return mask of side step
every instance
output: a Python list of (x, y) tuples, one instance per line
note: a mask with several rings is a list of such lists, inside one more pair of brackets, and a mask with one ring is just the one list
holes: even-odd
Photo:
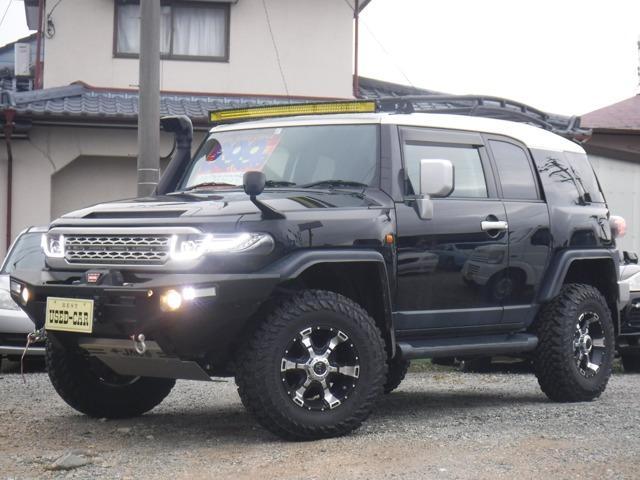
[(401, 352), (403, 357), (407, 359), (430, 358), (457, 356), (488, 356), (526, 352), (534, 350), (538, 342), (538, 337), (532, 334), (519, 333), (515, 334), (478, 336), (453, 338), (438, 338), (420, 339), (398, 342), (397, 346)]

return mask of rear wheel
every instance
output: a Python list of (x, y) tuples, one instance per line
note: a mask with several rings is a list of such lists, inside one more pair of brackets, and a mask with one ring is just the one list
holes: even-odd
[(236, 373), (239, 395), (247, 408), (265, 428), (286, 439), (307, 440), (339, 436), (348, 433), (359, 426), (369, 415), (375, 402), (382, 392), (387, 369), (384, 343), (374, 322), (364, 309), (346, 297), (333, 292), (308, 289), (282, 302), (256, 330), (239, 356)]
[(636, 373), (640, 372), (640, 355), (636, 354), (622, 354), (621, 359), (624, 370), (629, 373)]
[(140, 415), (154, 408), (168, 395), (175, 384), (175, 380), (171, 379), (143, 377), (129, 377), (116, 374), (99, 360), (66, 350), (63, 346), (48, 339), (46, 346), (46, 366), (51, 381), (55, 389), (65, 402), (78, 411), (92, 417), (101, 418), (126, 418)]
[(562, 289), (559, 295), (543, 309), (537, 322), (537, 330), (539, 341), (534, 360), (534, 369), (542, 390), (551, 400), (563, 402), (588, 401), (597, 398), (605, 389), (612, 371), (615, 341), (613, 324), (610, 311), (604, 298), (598, 289), (590, 285), (576, 284), (567, 284)]

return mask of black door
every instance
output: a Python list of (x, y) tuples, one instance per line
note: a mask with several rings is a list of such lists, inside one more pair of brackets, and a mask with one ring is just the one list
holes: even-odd
[[(394, 320), (397, 330), (431, 330), (481, 328), (501, 323), (503, 311), (500, 285), (490, 282), (494, 272), (505, 269), (508, 263), (507, 220), (504, 205), (498, 197), (489, 159), (480, 134), (437, 131), (425, 129), (407, 128), (401, 130), (402, 153), (407, 178), (406, 201), (396, 205), (398, 228), (398, 278)], [(411, 197), (417, 193), (413, 187), (419, 185), (419, 163), (421, 159), (449, 159), (454, 165), (455, 189), (448, 198), (434, 199), (434, 214), (432, 220), (423, 220), (418, 217)]]
[(499, 195), (503, 198), (507, 216), (509, 243), (509, 261), (507, 270), (501, 273), (496, 281), (501, 282), (503, 301), (505, 308), (504, 323), (529, 324), (535, 311), (532, 305), (539, 288), (550, 257), (551, 245), (551, 237), (548, 208), (543, 198), (542, 191), (530, 157), (525, 147), (511, 140), (487, 135), (485, 139), (494, 162)]

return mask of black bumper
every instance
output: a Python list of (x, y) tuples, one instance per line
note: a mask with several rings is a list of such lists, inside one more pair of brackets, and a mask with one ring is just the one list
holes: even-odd
[[(76, 272), (23, 272), (13, 275), (11, 280), (26, 286), (30, 292), (30, 300), (22, 307), (39, 329), (44, 326), (46, 301), (47, 297), (80, 298), (94, 300), (94, 319), (92, 336), (110, 338), (129, 338), (140, 333), (158, 342), (165, 352), (182, 358), (201, 359), (220, 364), (227, 361), (232, 347), (248, 321), (258, 308), (269, 296), (280, 280), (280, 276), (275, 274), (168, 274), (156, 273), (129, 275), (121, 285), (103, 285), (89, 284)], [(180, 290), (187, 287), (215, 289), (215, 295), (184, 302), (182, 307), (174, 312), (165, 312), (160, 307), (160, 296), (169, 289)], [(48, 332), (63, 342), (74, 342), (79, 334), (58, 332)], [(11, 292), (14, 299), (20, 304), (17, 293)]]

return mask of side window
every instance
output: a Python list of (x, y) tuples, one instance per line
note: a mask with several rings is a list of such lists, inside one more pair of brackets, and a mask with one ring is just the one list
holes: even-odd
[(488, 198), (487, 188), (480, 154), (477, 148), (466, 146), (440, 146), (428, 144), (408, 142), (404, 144), (404, 157), (405, 165), (413, 193), (419, 194), (419, 165), (421, 159), (446, 159), (452, 161), (454, 168), (455, 188), (449, 197), (460, 198)]
[(537, 200), (539, 197), (536, 187), (536, 180), (533, 174), (528, 156), (523, 149), (513, 144), (501, 141), (490, 140), (490, 146), (493, 153), (502, 189), (504, 199), (533, 200)]

